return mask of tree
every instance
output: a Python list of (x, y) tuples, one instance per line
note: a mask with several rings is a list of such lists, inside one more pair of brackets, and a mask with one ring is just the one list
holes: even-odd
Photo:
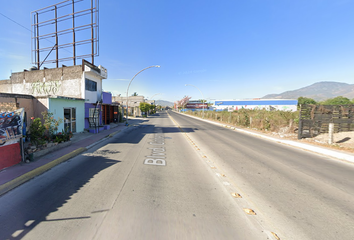
[(178, 109), (183, 108), (186, 106), (189, 101), (189, 100), (191, 97), (186, 96), (180, 100), (175, 102), (175, 106), (176, 105)]
[(131, 95), (134, 96), (138, 96), (137, 92), (135, 92)]
[(300, 105), (309, 104), (317, 104), (317, 103), (314, 99), (305, 97), (299, 97), (298, 100), (298, 107), (302, 106)]
[(342, 96), (338, 96), (338, 97), (333, 98), (325, 100), (326, 101), (321, 102), (322, 105), (350, 105), (353, 103), (347, 98)]
[(145, 115), (147, 114), (147, 113), (150, 109), (151, 105), (148, 103), (144, 102), (140, 102), (139, 107), (141, 111), (141, 112), (145, 112), (144, 116)]
[(155, 111), (156, 105), (152, 104), (150, 106), (150, 110), (155, 113)]

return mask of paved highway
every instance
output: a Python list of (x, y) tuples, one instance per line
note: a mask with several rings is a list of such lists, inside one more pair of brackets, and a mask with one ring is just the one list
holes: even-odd
[[(142, 124), (131, 128), (129, 132), (119, 134), (84, 153), (54, 168), (0, 197), (0, 239), (153, 239), (270, 239), (272, 229), (267, 229), (252, 215), (247, 215), (219, 180), (189, 141), (166, 113), (161, 113), (149, 118)], [(195, 127), (185, 130), (192, 132)]]
[(260, 213), (264, 219), (278, 235), (282, 239), (316, 239), (320, 240), (327, 239), (354, 239), (354, 164), (333, 159), (265, 140), (221, 127), (175, 113), (170, 114), (182, 129), (194, 128), (193, 132), (187, 133), (190, 137), (210, 160), (224, 173), (236, 189), (242, 192), (256, 212)]
[(304, 239), (354, 239), (354, 199), (354, 165), (303, 151), (224, 128), (169, 111), (160, 113), (148, 118), (144, 123), (129, 128), (129, 130), (97, 145), (86, 152), (58, 166), (0, 197), (0, 239), (204, 239)]

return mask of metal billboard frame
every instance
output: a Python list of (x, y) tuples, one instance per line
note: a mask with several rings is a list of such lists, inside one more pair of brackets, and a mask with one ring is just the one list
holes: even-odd
[[(99, 0), (66, 0), (59, 3), (43, 8), (31, 12), (32, 24), (32, 32), (31, 36), (32, 44), (32, 63), (36, 65), (38, 70), (44, 64), (55, 63), (57, 69), (59, 66), (59, 62), (61, 62), (73, 60), (73, 65), (76, 65), (76, 60), (79, 59), (91, 58), (91, 63), (94, 64), (94, 57), (99, 55)], [(85, 36), (83, 40), (76, 40), (77, 32), (84, 30), (91, 30), (90, 38)], [(76, 25), (76, 19), (90, 14), (91, 22), (86, 24)], [(77, 55), (77, 46), (91, 44), (91, 48), (90, 52), (84, 52)], [(75, 8), (79, 2), (85, 2), (87, 1), (91, 1), (91, 7), (84, 9), (77, 9)], [(58, 30), (58, 23), (71, 20), (69, 26), (71, 27)], [(59, 57), (59, 53), (63, 51), (64, 50), (72, 54), (72, 57)], [(69, 13), (59, 16), (58, 15), (58, 10), (63, 9), (71, 8)], [(48, 41), (54, 46), (50, 47), (41, 47), (44, 40)], [(39, 34), (42, 27), (53, 28), (53, 30)], [(63, 41), (64, 36), (68, 35), (72, 35), (72, 41)], [(53, 14), (54, 16), (50, 18), (45, 18), (45, 14)], [(53, 50), (55, 53), (55, 58), (50, 56)], [(54, 42), (49, 40), (54, 38)], [(44, 20), (40, 19), (41, 15)]]

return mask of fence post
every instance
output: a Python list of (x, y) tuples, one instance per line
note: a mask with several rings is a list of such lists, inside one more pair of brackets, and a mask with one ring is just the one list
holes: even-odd
[(298, 132), (298, 138), (299, 140), (302, 139), (302, 131), (303, 123), (301, 117), (302, 117), (301, 115), (302, 109), (302, 105), (300, 105), (299, 117)]
[(329, 123), (329, 139), (328, 143), (331, 144), (333, 144), (333, 139), (334, 135), (333, 137), (334, 133), (334, 123)]

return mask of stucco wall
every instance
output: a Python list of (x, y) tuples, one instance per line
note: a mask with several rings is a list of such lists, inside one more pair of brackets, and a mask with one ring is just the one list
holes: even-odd
[[(91, 108), (95, 108), (96, 106), (95, 104), (89, 103), (85, 103), (85, 128), (88, 129), (90, 128), (89, 119), (89, 109)], [(102, 110), (101, 112), (102, 105), (101, 105), (95, 110), (99, 112), (99, 125), (103, 124), (102, 123)]]
[[(128, 105), (131, 107), (139, 107), (140, 103), (141, 102), (145, 102), (144, 97), (145, 96), (128, 96)], [(126, 96), (124, 97), (120, 95), (121, 96), (113, 96), (112, 98), (112, 102), (117, 102), (121, 104), (122, 105), (126, 106), (127, 100)]]
[(72, 66), (70, 67), (66, 67), (50, 69), (37, 70), (31, 71), (27, 71), (16, 73), (12, 73), (10, 80), (0, 81), (0, 92), (10, 93), (27, 94), (35, 96), (35, 97), (52, 95), (72, 97), (75, 98), (82, 98), (81, 92), (82, 78), (82, 66)]
[(11, 81), (9, 80), (1, 80), (0, 83), (0, 92), (5, 93), (11, 93)]
[(8, 145), (0, 147), (0, 170), (17, 164), (21, 161), (22, 157), (21, 154), (20, 145), (19, 143), (15, 143), (15, 144)]
[[(84, 97), (88, 103), (96, 103), (96, 101), (100, 101), (102, 98), (102, 81), (101, 76), (90, 71), (91, 72), (85, 72), (84, 77), (82, 83), (84, 87), (83, 88), (85, 93), (85, 97)], [(97, 91), (89, 91), (85, 90), (85, 79), (88, 79), (97, 83)]]
[[(46, 98), (40, 99), (42, 98), (38, 98), (33, 100), (33, 113), (32, 117), (37, 118), (41, 118), (44, 116), (41, 113), (48, 110), (48, 99)], [(30, 117), (32, 116), (27, 116)]]
[(102, 98), (104, 104), (112, 104), (112, 94), (109, 92), (102, 92), (102, 96), (103, 100)]
[[(49, 101), (49, 111), (53, 113), (53, 117), (56, 119), (60, 118), (64, 120), (64, 108), (76, 108), (76, 132), (82, 132), (84, 131), (85, 121), (85, 104), (84, 100), (75, 100), (56, 98), (50, 98)], [(59, 131), (63, 131), (61, 130), (64, 129), (64, 123), (61, 123), (58, 128)]]
[(6, 94), (1, 94), (0, 92), (0, 112), (3, 111), (13, 111), (20, 108), (24, 108), (27, 115), (27, 119), (28, 125), (31, 123), (30, 119), (32, 118), (30, 117), (38, 118), (42, 118), (41, 112), (45, 111), (47, 107), (43, 105), (42, 102), (36, 99), (31, 96), (26, 95)]

